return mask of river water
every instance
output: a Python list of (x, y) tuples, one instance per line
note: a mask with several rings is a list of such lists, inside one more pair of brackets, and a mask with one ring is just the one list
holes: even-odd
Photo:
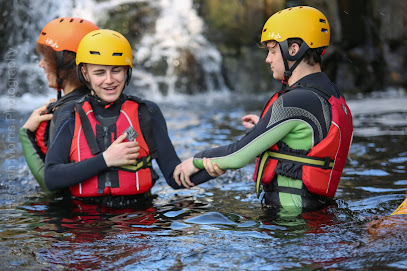
[[(151, 192), (157, 197), (149, 205), (125, 209), (114, 209), (76, 202), (64, 197), (46, 195), (40, 191), (26, 165), (18, 139), (18, 130), (27, 118), (35, 103), (19, 98), (15, 106), (20, 112), (3, 111), (0, 120), (0, 162), (1, 166), (0, 185), (0, 270), (7, 270), (379, 270), (406, 270), (407, 241), (406, 220), (402, 215), (389, 230), (381, 230), (369, 235), (367, 225), (371, 221), (388, 216), (403, 200), (407, 185), (406, 169), (407, 159), (407, 97), (397, 92), (386, 93), (350, 99), (349, 103), (354, 115), (355, 133), (349, 159), (335, 198), (337, 206), (295, 217), (277, 217), (261, 207), (261, 203), (256, 197), (251, 175), (254, 167), (253, 162), (241, 170), (233, 171), (190, 190), (172, 190), (161, 177)], [(258, 113), (268, 96), (244, 97), (231, 93), (209, 93), (201, 96), (183, 97), (157, 101), (166, 117), (172, 140), (180, 157), (184, 159), (205, 148), (228, 143), (239, 138), (245, 132), (239, 117), (247, 113)]]

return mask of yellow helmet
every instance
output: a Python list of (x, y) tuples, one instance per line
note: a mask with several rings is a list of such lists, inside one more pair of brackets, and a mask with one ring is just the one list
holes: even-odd
[(261, 38), (261, 43), (264, 44), (268, 41), (273, 40), (281, 43), (289, 38), (300, 38), (311, 48), (319, 48), (328, 46), (330, 41), (330, 27), (327, 19), (323, 13), (316, 9), (308, 6), (299, 6), (297, 7), (287, 8), (276, 13), (267, 20), (263, 28)]
[(127, 66), (133, 67), (133, 59), (131, 47), (127, 39), (121, 34), (115, 31), (106, 29), (100, 29), (88, 33), (81, 41), (78, 47), (76, 58), (76, 64), (86, 63), (102, 65), (108, 65)]

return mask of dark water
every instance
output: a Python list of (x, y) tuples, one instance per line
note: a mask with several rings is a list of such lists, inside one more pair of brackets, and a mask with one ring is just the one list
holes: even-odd
[[(338, 206), (299, 216), (283, 216), (279, 218), (263, 209), (255, 193), (251, 175), (254, 163), (190, 190), (172, 190), (161, 177), (152, 192), (157, 197), (149, 204), (137, 208), (115, 209), (77, 202), (59, 196), (48, 196), (40, 192), (25, 163), (18, 139), (18, 130), (28, 116), (28, 113), (4, 112), (0, 122), (1, 139), (0, 146), (1, 177), (0, 182), (0, 270), (369, 270), (406, 270), (407, 240), (406, 219), (402, 216), (391, 230), (368, 234), (367, 225), (370, 221), (389, 215), (403, 200), (407, 186), (407, 109), (403, 107), (407, 100), (405, 96), (392, 99), (384, 99), (352, 100), (350, 104), (355, 116), (355, 135), (348, 163), (335, 198)], [(184, 159), (207, 147), (227, 143), (238, 138), (245, 131), (239, 119), (243, 114), (257, 112), (267, 97), (245, 97), (208, 95), (170, 102), (159, 102), (160, 106), (166, 117), (174, 144), (181, 158)]]

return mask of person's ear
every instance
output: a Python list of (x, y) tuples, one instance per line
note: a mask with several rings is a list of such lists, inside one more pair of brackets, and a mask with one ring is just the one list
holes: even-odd
[(90, 80), (87, 72), (84, 66), (82, 66), (81, 69), (82, 74), (84, 78), (87, 82), (90, 82)]
[(289, 52), (291, 56), (293, 56), (297, 54), (300, 48), (298, 44), (297, 43), (293, 43), (290, 47)]

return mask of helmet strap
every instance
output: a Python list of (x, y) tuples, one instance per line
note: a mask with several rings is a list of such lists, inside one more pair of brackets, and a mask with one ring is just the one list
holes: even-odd
[[(282, 82), (282, 90), (286, 90), (288, 85), (288, 81), (292, 74), (295, 68), (299, 65), (303, 58), (306, 52), (309, 48), (309, 47), (304, 41), (300, 47), (299, 51), (294, 55), (290, 55), (288, 49), (288, 41), (286, 40), (284, 41), (279, 43), (280, 47), (280, 51), (281, 51), (285, 68), (284, 76)], [(288, 61), (295, 61), (295, 63), (289, 69)]]
[(73, 68), (75, 65), (75, 59), (72, 60), (72, 61), (65, 65), (63, 64), (63, 60), (64, 52), (66, 51), (60, 51), (56, 53), (57, 62), (56, 73), (57, 80), (56, 78), (57, 84), (57, 88), (58, 94), (57, 99), (60, 99), (62, 95), (62, 85), (64, 78), (61, 78), (59, 72), (60, 74), (60, 70), (65, 70)]

